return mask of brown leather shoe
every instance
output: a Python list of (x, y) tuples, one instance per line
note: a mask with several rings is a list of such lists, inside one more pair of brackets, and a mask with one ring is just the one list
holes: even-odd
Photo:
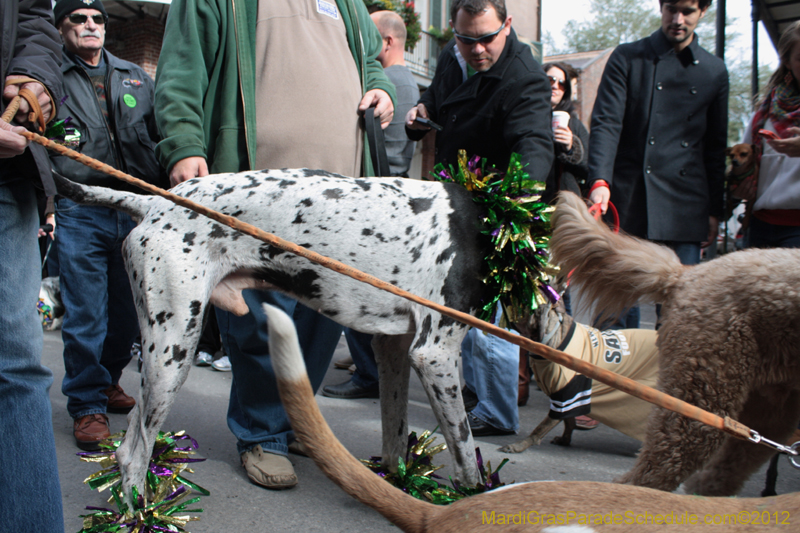
[(77, 445), (81, 449), (85, 451), (96, 451), (100, 449), (99, 443), (106, 438), (110, 437), (110, 433), (108, 423), (108, 418), (105, 414), (100, 413), (83, 416), (74, 421), (73, 432)]
[(126, 394), (121, 387), (118, 385), (113, 385), (103, 391), (104, 395), (108, 396), (107, 412), (126, 414), (129, 413), (136, 403), (134, 398)]

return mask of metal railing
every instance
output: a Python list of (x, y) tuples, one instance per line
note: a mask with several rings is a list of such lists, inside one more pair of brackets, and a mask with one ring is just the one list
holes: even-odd
[(441, 49), (439, 43), (429, 34), (423, 31), (420, 40), (416, 45), (412, 52), (405, 52), (405, 58), (406, 64), (412, 72), (428, 79), (432, 79), (434, 75), (437, 63), (437, 59)]

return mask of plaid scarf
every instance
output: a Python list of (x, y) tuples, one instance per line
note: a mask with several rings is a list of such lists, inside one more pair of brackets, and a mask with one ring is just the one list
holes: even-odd
[[(763, 136), (758, 133), (769, 118), (779, 136), (783, 137), (787, 128), (800, 125), (800, 91), (795, 83), (783, 81), (773, 89), (755, 114), (752, 121), (752, 143), (763, 149)], [(758, 150), (759, 160), (762, 150)]]

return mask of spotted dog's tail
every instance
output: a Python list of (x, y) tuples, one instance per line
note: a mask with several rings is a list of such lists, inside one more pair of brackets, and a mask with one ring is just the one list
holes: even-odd
[(53, 171), (53, 175), (58, 194), (63, 196), (77, 203), (88, 205), (99, 205), (122, 211), (130, 215), (137, 220), (141, 220), (147, 212), (151, 204), (158, 197), (116, 190), (104, 187), (84, 185), (73, 181)]
[(392, 486), (353, 457), (333, 434), (318, 408), (307, 374), (293, 323), (286, 314), (271, 305), (262, 306), (268, 318), (270, 354), (277, 379), (280, 396), (297, 438), (303, 442), (309, 455), (326, 475), (352, 497), (377, 511), (404, 531), (424, 531), (427, 519), (438, 511), (436, 506), (416, 499)]
[(554, 229), (550, 244), (553, 260), (561, 267), (563, 272), (570, 272), (570, 281), (578, 285), (580, 294), (598, 306), (598, 311), (607, 316), (616, 315), (626, 307), (635, 304), (639, 299), (655, 302), (663, 302), (679, 281), (681, 274), (685, 269), (673, 251), (666, 247), (633, 237), (614, 233), (605, 225), (596, 221), (588, 211), (582, 199), (572, 193), (561, 192), (552, 220)]

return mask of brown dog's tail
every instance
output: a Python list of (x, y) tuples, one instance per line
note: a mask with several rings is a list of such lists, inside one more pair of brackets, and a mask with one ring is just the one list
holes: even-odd
[(593, 218), (582, 199), (573, 193), (561, 192), (552, 221), (554, 230), (550, 245), (552, 258), (579, 288), (581, 295), (597, 305), (597, 310), (604, 316), (613, 316), (639, 301), (663, 302), (670, 293), (684, 268), (673, 251), (666, 247), (633, 237), (614, 233), (607, 227)]
[(404, 531), (424, 531), (424, 526), (429, 516), (436, 512), (436, 506), (416, 499), (393, 487), (352, 456), (334, 435), (319, 410), (309, 381), (297, 338), (297, 334), (291, 319), (283, 312), (272, 306), (264, 305), (264, 310), (268, 318), (270, 354), (277, 379), (280, 396), (295, 433), (307, 449), (309, 455), (323, 472), (349, 495), (375, 510)]

